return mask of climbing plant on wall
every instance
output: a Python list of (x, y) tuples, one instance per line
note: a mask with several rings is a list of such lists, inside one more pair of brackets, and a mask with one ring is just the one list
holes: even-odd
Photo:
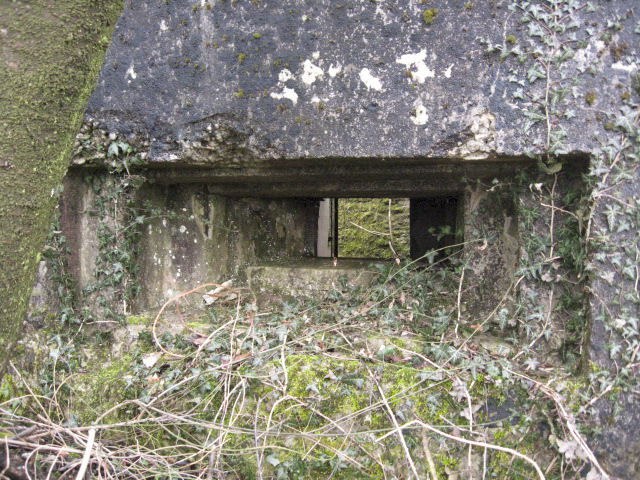
[[(588, 401), (577, 411), (595, 416), (597, 411), (593, 406), (602, 398), (601, 407), (617, 413), (630, 399), (613, 393), (637, 391), (637, 378), (634, 374), (640, 343), (638, 320), (638, 260), (639, 242), (637, 165), (640, 158), (639, 104), (640, 88), (637, 52), (620, 36), (633, 30), (637, 44), (640, 24), (631, 10), (590, 2), (553, 0), (546, 2), (514, 2), (510, 7), (527, 31), (521, 38), (510, 34), (502, 44), (488, 44), (488, 52), (499, 51), (502, 58), (509, 59), (513, 98), (524, 108), (524, 131), (530, 155), (538, 159), (539, 174), (522, 178), (523, 190), (534, 192), (520, 206), (522, 234), (526, 251), (521, 272), (537, 286), (524, 292), (536, 292), (523, 302), (524, 321), (530, 323), (534, 338), (555, 336), (557, 326), (548, 320), (565, 310), (564, 331), (575, 331), (574, 337), (583, 346), (576, 352), (593, 363), (584, 365), (589, 380), (582, 394)], [(593, 145), (583, 177), (583, 188), (571, 188), (562, 198), (558, 198), (556, 186), (569, 177), (581, 174), (571, 169), (570, 132), (577, 127), (572, 122), (580, 108), (591, 127)], [(602, 92), (582, 86), (589, 80), (612, 73), (619, 75), (616, 93), (600, 98)], [(620, 460), (608, 467), (622, 476), (632, 467)], [(608, 8), (609, 19), (601, 23), (598, 10)], [(538, 361), (532, 352), (526, 352), (532, 365)], [(549, 303), (544, 306), (546, 289)]]

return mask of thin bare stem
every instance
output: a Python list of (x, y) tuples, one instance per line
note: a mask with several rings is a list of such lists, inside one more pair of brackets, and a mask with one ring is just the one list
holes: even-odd
[(413, 420), (397, 427), (390, 432), (377, 439), (378, 443), (379, 442), (400, 430), (413, 425), (419, 425), (428, 430), (442, 437), (458, 442), (466, 444), (500, 451), (513, 455), (531, 464), (539, 475), (540, 480), (546, 480), (545, 476), (537, 463), (529, 457), (514, 450), (509, 448), (483, 442), (469, 440), (451, 435), (422, 422), (418, 420)]

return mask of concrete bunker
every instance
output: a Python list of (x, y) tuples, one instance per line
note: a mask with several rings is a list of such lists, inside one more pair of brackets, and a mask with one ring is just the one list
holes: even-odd
[[(571, 328), (592, 350), (587, 387), (572, 374), (563, 393), (580, 392), (587, 417), (604, 430), (592, 440), (604, 465), (614, 476), (635, 478), (639, 433), (637, 399), (628, 387), (636, 360), (638, 332), (630, 332), (638, 304), (634, 243), (638, 240), (633, 208), (637, 203), (638, 175), (634, 173), (634, 108), (638, 101), (638, 41), (634, 0), (611, 2), (549, 2), (549, 9), (538, 15), (541, 2), (326, 2), (201, 2), (131, 2), (118, 25), (79, 139), (87, 148), (75, 157), (78, 162), (108, 163), (111, 145), (125, 140), (146, 158), (149, 182), (136, 192), (136, 206), (147, 200), (159, 214), (149, 213), (135, 245), (139, 251), (132, 271), (142, 288), (129, 309), (155, 308), (164, 299), (206, 281), (222, 282), (232, 277), (257, 282), (251, 271), (269, 264), (289, 276), (265, 284), (293, 287), (308, 264), (311, 271), (360, 271), (353, 261), (314, 258), (313, 235), (317, 198), (428, 198), (458, 195), (466, 264), (460, 313), (474, 324), (488, 317), (507, 294), (515, 295), (513, 314), (523, 345), (520, 361), (545, 362), (547, 351), (560, 352)], [(115, 222), (111, 215), (88, 216), (99, 193), (76, 180), (104, 174), (78, 168), (71, 173), (63, 202), (82, 206), (63, 210), (62, 226), (72, 251), (74, 277), (87, 286), (96, 283), (100, 223)], [(592, 155), (590, 191), (586, 191), (565, 152)], [(545, 175), (532, 169), (520, 178), (525, 152), (547, 154)], [(628, 148), (610, 153), (628, 133)], [(426, 10), (438, 14), (431, 25), (424, 22)], [(115, 278), (114, 262), (99, 266)], [(590, 356), (576, 345), (572, 350), (588, 361)]]
[[(340, 215), (340, 206), (371, 200), (381, 201), (386, 213), (388, 198), (401, 214), (402, 229), (395, 229), (397, 244), (404, 243), (401, 257), (415, 260), (448, 246), (473, 244), (474, 248), (460, 248), (471, 269), (464, 280), (482, 291), (481, 302), (488, 305), (506, 290), (517, 267), (519, 238), (516, 200), (512, 190), (491, 188), (496, 183), (509, 185), (518, 171), (532, 163), (524, 158), (490, 160), (434, 159), (375, 159), (280, 161), (258, 167), (158, 167), (139, 172), (145, 181), (128, 203), (143, 211), (147, 219), (135, 244), (135, 272), (140, 291), (123, 306), (127, 312), (151, 309), (177, 294), (207, 282), (219, 283), (233, 278), (260, 291), (275, 287), (288, 289), (291, 295), (303, 295), (328, 289), (340, 274), (357, 279), (372, 261), (390, 261), (397, 256), (387, 247), (388, 239), (382, 235), (384, 254), (348, 253), (340, 252), (340, 219), (349, 223), (349, 216)], [(68, 172), (60, 204), (61, 222), (70, 246), (69, 265), (80, 290), (90, 292), (95, 289), (102, 222), (119, 223), (121, 219), (98, 213), (96, 205), (104, 203), (105, 192), (115, 179), (115, 174), (77, 165)], [(485, 240), (489, 243), (481, 258), (475, 258), (475, 247)]]

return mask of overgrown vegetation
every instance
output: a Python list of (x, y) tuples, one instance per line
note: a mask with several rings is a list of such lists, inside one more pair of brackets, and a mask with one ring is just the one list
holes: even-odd
[(129, 143), (117, 139), (110, 142), (106, 148), (92, 145), (86, 140), (86, 148), (103, 155), (109, 171), (97, 174), (92, 173), (83, 175), (84, 184), (92, 191), (93, 204), (87, 211), (88, 216), (96, 220), (96, 230), (89, 235), (94, 235), (98, 253), (90, 282), (80, 291), (70, 272), (67, 264), (70, 247), (59, 222), (59, 212), (55, 211), (53, 223), (43, 255), (50, 260), (51, 273), (57, 287), (57, 300), (60, 322), (76, 326), (98, 320), (123, 323), (125, 316), (131, 313), (131, 307), (140, 292), (141, 286), (138, 279), (141, 230), (151, 220), (160, 217), (175, 217), (176, 213), (172, 211), (163, 211), (147, 202), (138, 204), (137, 192), (145, 181), (143, 169), (144, 161)]
[[(529, 154), (538, 159), (542, 175), (529, 183), (537, 199), (528, 205), (521, 205), (521, 217), (526, 223), (523, 238), (528, 254), (523, 266), (528, 275), (537, 278), (536, 297), (525, 309), (540, 335), (547, 336), (560, 329), (569, 332), (567, 344), (581, 345), (581, 337), (587, 330), (586, 311), (593, 308), (583, 286), (589, 280), (591, 292), (603, 292), (618, 279), (610, 297), (621, 299), (612, 305), (597, 297), (592, 298), (601, 314), (596, 315), (591, 326), (591, 344), (608, 341), (605, 355), (591, 351), (592, 359), (602, 366), (617, 364), (615, 369), (604, 368), (589, 374), (591, 381), (585, 396), (593, 399), (592, 403), (616, 388), (629, 392), (634, 382), (629, 380), (629, 368), (634, 363), (640, 339), (636, 324), (638, 224), (634, 211), (637, 200), (634, 184), (636, 164), (640, 156), (638, 102), (626, 90), (609, 105), (600, 105), (607, 113), (594, 116), (611, 135), (595, 137), (600, 146), (592, 152), (589, 169), (583, 173), (584, 189), (566, 188), (563, 196), (558, 195), (558, 186), (577, 174), (567, 171), (560, 155), (568, 153), (567, 123), (575, 116), (575, 98), (571, 89), (581, 84), (581, 77), (594, 73), (603, 66), (602, 55), (607, 52), (618, 62), (626, 51), (623, 44), (613, 39), (633, 13), (629, 10), (613, 16), (602, 25), (581, 23), (579, 13), (587, 16), (598, 13), (594, 3), (565, 0), (555, 0), (541, 4), (527, 1), (514, 3), (510, 8), (518, 14), (536, 48), (526, 52), (518, 45), (505, 48), (499, 45), (489, 46), (488, 51), (499, 51), (502, 59), (515, 54), (521, 66), (512, 66), (509, 80), (515, 85), (513, 95), (526, 109), (525, 131), (533, 141)], [(583, 53), (595, 39), (607, 47), (596, 56)], [(583, 92), (587, 104), (593, 105), (599, 100), (593, 91)], [(552, 309), (561, 322), (549, 331), (546, 327), (553, 324)], [(548, 307), (540, 307), (547, 283)], [(581, 348), (577, 352), (585, 359), (586, 351)], [(636, 58), (630, 55), (625, 58), (631, 63)]]
[[(414, 264), (379, 266), (373, 285), (338, 284), (322, 299), (299, 300), (260, 310), (250, 292), (233, 291), (239, 296), (195, 317), (185, 317), (190, 302), (199, 302), (207, 288), (199, 288), (170, 300), (153, 320), (136, 322), (137, 340), (126, 358), (105, 369), (84, 356), (82, 350), (56, 351), (37, 392), (16, 373), (15, 389), (24, 393), (5, 400), (0, 411), (6, 442), (29, 453), (27, 468), (34, 472), (49, 472), (53, 479), (86, 463), (93, 478), (376, 478), (442, 478), (484, 474), (486, 478), (529, 477), (578, 478), (587, 452), (572, 436), (576, 426), (568, 402), (576, 386), (559, 377), (541, 384), (506, 357), (513, 345), (476, 342), (491, 328), (488, 318), (458, 321), (456, 258), (449, 258), (449, 268), (439, 264), (417, 269)], [(183, 333), (170, 333), (169, 324), (182, 323)], [(559, 453), (569, 448), (574, 452), (563, 461)], [(539, 431), (554, 432), (551, 442)], [(103, 388), (107, 394), (95, 396)]]
[(74, 136), (81, 125), (83, 110), (96, 82), (115, 23), (124, 6), (122, 1), (73, 0), (68, 2), (3, 2), (0, 6), (0, 32), (5, 60), (0, 66), (0, 109), (2, 116), (0, 143), (0, 188), (2, 192), (0, 203), (0, 224), (3, 232), (2, 239), (0, 280), (3, 286), (0, 292), (0, 311), (3, 319), (0, 328), (0, 370), (5, 371), (6, 363), (20, 335), (36, 268), (36, 259), (42, 248), (55, 203), (50, 194), (61, 181), (67, 167)]

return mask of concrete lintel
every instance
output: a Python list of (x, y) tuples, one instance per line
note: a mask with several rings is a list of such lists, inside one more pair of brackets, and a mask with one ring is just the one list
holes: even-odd
[(185, 165), (160, 168), (150, 168), (143, 174), (156, 184), (207, 184), (211, 192), (229, 196), (304, 197), (347, 197), (351, 196), (386, 197), (403, 197), (454, 194), (463, 190), (465, 180), (485, 179), (512, 176), (524, 168), (532, 165), (534, 161), (528, 157), (482, 160), (482, 161), (418, 159), (343, 159), (339, 164), (332, 160), (323, 159), (310, 164), (306, 162), (296, 165), (234, 168), (226, 167), (189, 166)]

